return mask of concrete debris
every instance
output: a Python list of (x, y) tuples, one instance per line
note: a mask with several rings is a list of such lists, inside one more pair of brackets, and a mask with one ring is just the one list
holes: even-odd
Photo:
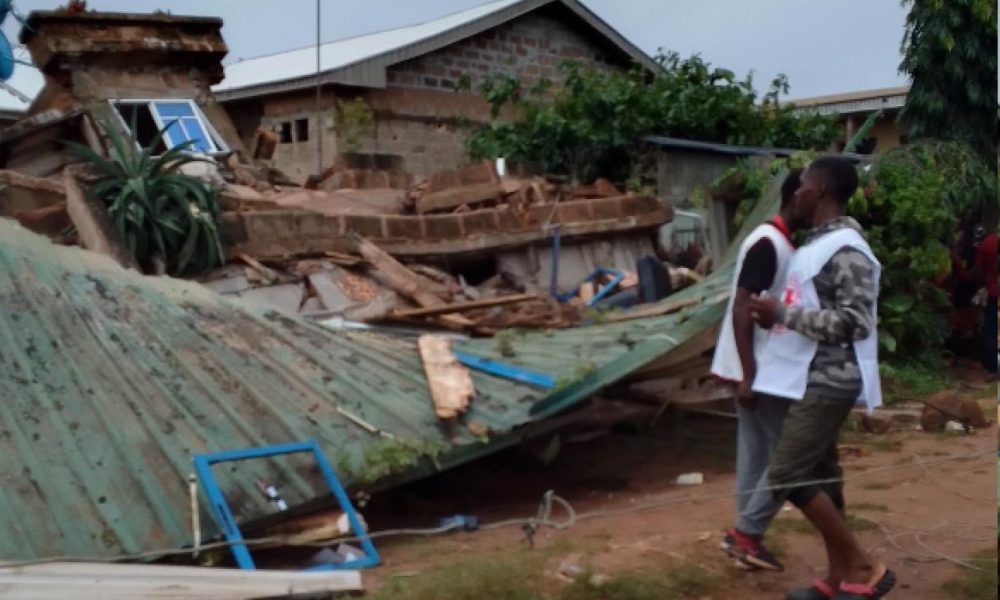
[(305, 286), (294, 284), (286, 284), (266, 287), (254, 288), (237, 293), (236, 296), (249, 303), (272, 308), (291, 314), (298, 313), (305, 299)]
[(923, 431), (928, 432), (938, 432), (946, 430), (949, 421), (961, 423), (965, 430), (969, 431), (973, 428), (981, 429), (989, 426), (989, 422), (980, 406), (974, 401), (960, 398), (956, 392), (948, 390), (937, 393), (926, 400), (920, 418), (920, 424)]

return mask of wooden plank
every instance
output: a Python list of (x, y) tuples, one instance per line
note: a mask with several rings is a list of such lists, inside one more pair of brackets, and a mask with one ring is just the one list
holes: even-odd
[(390, 313), (389, 317), (402, 319), (427, 317), (493, 307), (513, 304), (539, 298), (537, 294), (521, 294), (496, 298), (453, 303), (438, 307), (395, 310)]
[(104, 206), (88, 199), (69, 168), (63, 170), (63, 180), (66, 192), (67, 212), (77, 231), (81, 245), (85, 248), (108, 256), (126, 268), (139, 269), (134, 257), (120, 240), (118, 235)]
[(459, 362), (451, 350), (451, 339), (437, 335), (421, 335), (418, 339), (418, 346), (428, 383), (436, 416), (440, 419), (454, 419), (467, 410), (469, 403), (476, 394), (469, 370)]
[[(386, 284), (402, 295), (412, 299), (421, 306), (427, 308), (433, 308), (445, 306), (446, 302), (439, 296), (432, 292), (435, 287), (434, 283), (410, 270), (376, 245), (354, 234), (350, 239), (356, 246), (361, 255), (384, 279)], [(467, 327), (472, 326), (473, 322), (459, 315), (445, 314), (440, 321), (447, 325), (457, 327)]]
[(70, 597), (79, 600), (129, 600), (135, 598), (156, 598), (166, 600), (191, 600), (209, 598), (220, 600), (243, 600), (248, 598), (281, 597), (288, 595), (363, 591), (359, 571), (287, 571), (224, 569), (159, 565), (88, 563), (49, 563), (45, 564), (0, 569), (0, 589), (5, 600), (63, 600)]
[(437, 210), (448, 210), (456, 208), (464, 204), (472, 204), (492, 199), (499, 199), (503, 194), (504, 190), (502, 184), (496, 183), (480, 183), (453, 188), (437, 192), (427, 193), (416, 201), (416, 211), (421, 214)]

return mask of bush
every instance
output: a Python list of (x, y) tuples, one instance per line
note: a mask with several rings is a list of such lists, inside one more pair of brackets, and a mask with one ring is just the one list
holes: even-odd
[(69, 142), (65, 143), (70, 152), (92, 165), (101, 176), (88, 191), (88, 195), (105, 203), (112, 221), (139, 265), (150, 271), (154, 258), (160, 258), (165, 262), (168, 273), (175, 275), (200, 273), (225, 262), (217, 223), (220, 212), (217, 190), (201, 180), (178, 172), (183, 165), (203, 160), (186, 153), (192, 142), (186, 142), (155, 156), (165, 130), (159, 132), (148, 147), (137, 150), (138, 145), (134, 137), (127, 138), (113, 125), (102, 123), (101, 127), (111, 143), (111, 157), (107, 158), (80, 144)]
[(739, 81), (731, 70), (715, 68), (697, 56), (683, 60), (676, 54), (661, 54), (656, 58), (663, 71), (651, 75), (640, 67), (627, 72), (598, 70), (567, 61), (561, 65), (562, 86), (556, 89), (546, 80), (526, 90), (516, 77), (500, 76), (487, 79), (480, 90), (492, 107), (495, 120), (508, 108), (513, 119), (493, 123), (474, 132), (467, 141), (467, 151), (475, 160), (498, 157), (540, 163), (550, 172), (569, 175), (575, 180), (591, 180), (601, 175), (618, 181), (630, 178), (637, 162), (638, 142), (646, 135), (664, 135), (698, 140), (739, 144), (823, 149), (837, 138), (835, 119), (814, 114), (796, 114), (792, 106), (780, 104), (779, 98), (789, 87), (783, 75), (774, 80), (762, 98), (755, 89), (750, 75)]
[[(979, 214), (998, 199), (997, 172), (981, 161), (971, 147), (958, 142), (925, 141), (898, 148), (876, 157), (870, 171), (859, 171), (862, 186), (849, 203), (848, 213), (861, 223), (874, 252), (882, 264), (879, 322), (881, 352), (891, 360), (926, 361), (928, 356), (940, 353), (947, 335), (947, 294), (934, 283), (951, 269), (950, 250), (955, 241), (960, 215)], [(783, 166), (802, 167), (817, 154), (803, 151), (786, 160), (780, 159), (772, 163), (770, 173), (749, 161), (740, 162), (712, 185), (730, 194), (739, 193), (742, 200), (735, 218), (741, 222), (751, 210), (765, 187), (765, 179)]]

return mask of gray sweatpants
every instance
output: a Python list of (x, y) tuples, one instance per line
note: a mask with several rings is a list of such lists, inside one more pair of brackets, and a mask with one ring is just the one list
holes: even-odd
[(772, 453), (777, 446), (781, 435), (783, 422), (791, 401), (762, 395), (752, 411), (737, 403), (738, 427), (736, 477), (738, 497), (738, 512), (736, 528), (744, 534), (762, 536), (784, 503), (783, 499), (777, 501), (769, 489), (768, 466)]

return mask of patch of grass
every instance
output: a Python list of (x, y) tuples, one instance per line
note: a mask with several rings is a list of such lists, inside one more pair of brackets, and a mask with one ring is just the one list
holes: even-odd
[(888, 512), (889, 508), (887, 505), (866, 502), (856, 503), (850, 505), (851, 510), (857, 511), (878, 512)]
[[(803, 518), (784, 518), (774, 520), (771, 525), (770, 530), (775, 533), (794, 533), (806, 535), (820, 536), (819, 531), (807, 520)], [(878, 525), (873, 521), (848, 513), (847, 520), (848, 527), (854, 532), (859, 533), (878, 530)], [(848, 507), (851, 511), (855, 507)]]
[(887, 490), (892, 489), (892, 485), (886, 482), (880, 481), (872, 481), (874, 482), (867, 483), (860, 486), (863, 490), (878, 491), (883, 491)]
[(641, 572), (619, 575), (596, 586), (589, 576), (582, 577), (559, 593), (558, 600), (679, 600), (702, 597), (717, 590), (721, 584), (719, 577), (695, 566), (682, 566), (673, 570), (652, 572)]
[(371, 597), (375, 600), (479, 600), (490, 598), (509, 600), (544, 600), (534, 581), (539, 577), (544, 560), (538, 554), (530, 555), (525, 551), (509, 555), (477, 558), (454, 563), (413, 577), (392, 579), (387, 586)]
[(848, 514), (847, 519), (847, 523), (849, 528), (856, 533), (875, 531), (879, 529), (878, 524), (871, 520), (856, 516), (852, 514)]
[(948, 374), (944, 362), (937, 357), (911, 361), (906, 364), (881, 364), (881, 371), (883, 386), (883, 399), (886, 405), (892, 405), (896, 403), (921, 399), (941, 391), (955, 388), (955, 382)]
[(794, 533), (808, 535), (819, 535), (819, 533), (808, 520), (801, 518), (782, 518), (780, 519), (775, 519), (770, 526), (769, 530), (776, 533)]
[(982, 569), (977, 571), (964, 569), (961, 576), (947, 582), (942, 586), (942, 590), (948, 599), (963, 600), (980, 599), (985, 600), (998, 599), (997, 547), (977, 552), (971, 563)]

